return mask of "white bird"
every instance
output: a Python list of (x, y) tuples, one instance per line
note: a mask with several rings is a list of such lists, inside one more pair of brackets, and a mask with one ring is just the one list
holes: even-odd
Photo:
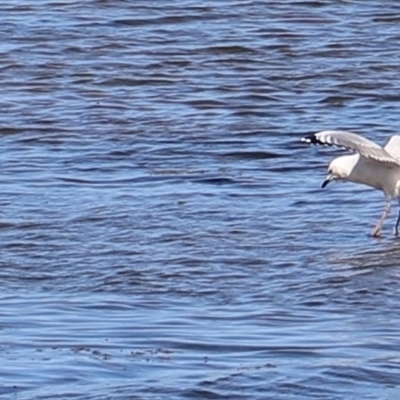
[[(383, 191), (386, 199), (386, 205), (382, 216), (375, 227), (372, 232), (372, 236), (377, 237), (381, 234), (383, 223), (389, 214), (391, 209), (391, 202), (393, 198), (397, 198), (400, 206), (400, 135), (395, 135), (390, 138), (384, 147), (382, 147), (375, 143), (357, 134), (345, 131), (337, 131), (333, 130), (319, 132), (302, 138), (301, 141), (313, 144), (330, 145), (339, 147), (354, 152), (355, 154), (338, 157), (331, 161), (328, 168), (328, 174), (322, 184), (322, 188), (326, 187), (331, 181), (339, 180), (362, 184), (372, 187), (379, 190)], [(400, 220), (400, 211), (393, 232), (396, 237), (398, 235)]]

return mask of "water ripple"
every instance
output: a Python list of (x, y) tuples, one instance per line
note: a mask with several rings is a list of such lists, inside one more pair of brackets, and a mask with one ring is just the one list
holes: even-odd
[(310, 1), (208, 1), (180, 0), (167, 4), (139, 0), (130, 3), (101, 0), (86, 2), (49, 0), (32, 4), (19, 0), (0, 3), (2, 44), (0, 48), (1, 108), (1, 169), (0, 218), (2, 307), (0, 311), (2, 375), (0, 394), (3, 398), (136, 399), (155, 398), (226, 399), (291, 399), (396, 398), (400, 384), (398, 346), (400, 283), (398, 241), (390, 238), (388, 220), (384, 238), (378, 241), (367, 236), (383, 208), (383, 196), (355, 186), (337, 185), (323, 191), (319, 189), (328, 161), (341, 152), (305, 147), (298, 140), (306, 133), (329, 128), (351, 129), (381, 143), (396, 132), (399, 103), (398, 3)]

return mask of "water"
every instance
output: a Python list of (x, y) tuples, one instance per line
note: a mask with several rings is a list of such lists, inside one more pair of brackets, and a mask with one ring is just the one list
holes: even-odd
[(0, 80), (1, 84), (0, 299), (0, 398), (11, 399), (393, 399), (400, 395), (400, 312), (400, 243), (389, 235), (396, 216), (387, 221), (381, 241), (368, 236), (384, 207), (383, 195), (364, 188), (339, 184), (320, 190), (327, 163), (338, 151), (310, 148), (298, 142), (302, 134), (325, 129), (351, 129), (381, 143), (397, 131), (400, 87), (398, 78), (400, 5), (395, 2), (330, 1), (170, 1), (7, 1), (0, 5)]

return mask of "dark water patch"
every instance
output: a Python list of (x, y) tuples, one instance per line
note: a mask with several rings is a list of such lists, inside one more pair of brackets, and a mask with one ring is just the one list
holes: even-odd
[(212, 177), (208, 178), (200, 178), (195, 180), (195, 182), (204, 184), (219, 185), (232, 185), (237, 183), (239, 181), (229, 178), (222, 177), (218, 177), (210, 178)]
[(241, 46), (235, 45), (237, 46), (217, 46), (204, 49), (202, 50), (207, 53), (218, 54), (231, 54), (250, 53), (254, 53), (256, 52), (252, 49), (247, 47)]
[(188, 101), (187, 103), (192, 106), (199, 109), (209, 109), (219, 108), (223, 108), (227, 107), (225, 102), (217, 101), (210, 99), (206, 99), (202, 100), (198, 100)]
[(263, 151), (240, 151), (236, 152), (230, 152), (223, 154), (221, 154), (221, 156), (230, 158), (247, 159), (251, 160), (256, 159), (254, 160), (261, 159), (270, 159), (284, 157), (284, 155), (280, 154)]
[(156, 76), (146, 76), (141, 79), (127, 78), (117, 78), (109, 79), (105, 81), (99, 83), (99, 85), (104, 86), (113, 86), (111, 87), (121, 86), (125, 87), (127, 86), (150, 85), (166, 85), (175, 84), (175, 81), (160, 77)]
[(387, 15), (380, 15), (373, 18), (372, 19), (373, 22), (382, 23), (397, 23), (400, 21), (400, 17), (395, 15), (389, 14)]
[(355, 99), (357, 97), (353, 96), (329, 96), (325, 98), (320, 100), (321, 103), (328, 103), (331, 105), (340, 105), (340, 106), (349, 102), (350, 101)]

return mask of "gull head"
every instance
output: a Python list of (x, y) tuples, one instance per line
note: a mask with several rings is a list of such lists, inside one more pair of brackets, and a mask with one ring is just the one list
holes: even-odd
[(342, 156), (335, 159), (331, 161), (328, 167), (328, 173), (324, 181), (320, 187), (324, 188), (331, 182), (337, 180), (344, 180), (344, 181), (348, 180), (359, 158), (359, 155), (345, 155), (347, 156)]

